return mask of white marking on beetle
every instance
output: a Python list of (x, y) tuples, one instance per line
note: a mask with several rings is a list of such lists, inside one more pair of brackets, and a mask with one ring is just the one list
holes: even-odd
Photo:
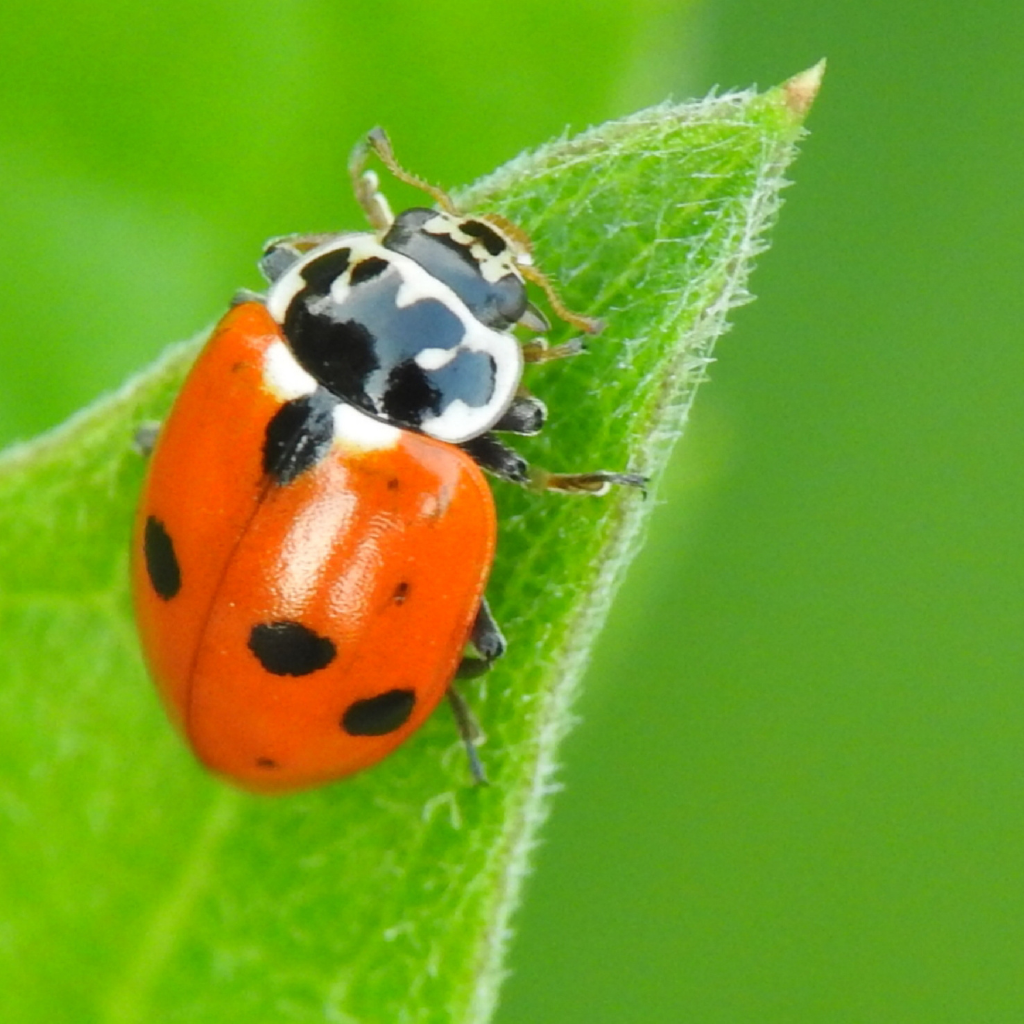
[(463, 306), (462, 301), (443, 283), (410, 258), (396, 253), (392, 254), (392, 264), (400, 275), (401, 282), (394, 302), (398, 308), (405, 308), (425, 299), (435, 299), (457, 312), (455, 306)]
[(302, 273), (310, 263), (327, 254), (346, 247), (352, 249), (352, 263), (367, 255), (387, 254), (373, 235), (366, 233), (351, 233), (338, 235), (310, 250), (287, 269), (269, 288), (265, 307), (277, 323), (282, 324), (289, 307), (297, 294), (307, 286)]
[(511, 273), (522, 279), (516, 268), (516, 262), (529, 262), (521, 258), (507, 238), (491, 224), (487, 225), (505, 242), (505, 249), (495, 255), (490, 253), (481, 239), (464, 231), (461, 226), (468, 218), (456, 218), (443, 213), (439, 213), (424, 224), (421, 230), (430, 235), (450, 237), (460, 245), (466, 247), (477, 264), (481, 277), (490, 284), (495, 283)]
[(455, 443), (461, 443), (485, 433), (504, 413), (507, 406), (498, 408), (495, 416), (495, 406), (491, 403), (482, 407), (470, 406), (461, 399), (453, 399), (445, 407), (441, 415), (424, 418), (421, 427), (423, 432), (438, 439)]
[[(450, 288), (410, 258), (382, 247), (374, 235), (364, 234), (340, 235), (310, 251), (294, 266), (288, 269), (269, 289), (266, 307), (278, 323), (283, 323), (289, 304), (306, 285), (301, 273), (307, 265), (321, 256), (345, 247), (352, 249), (351, 265), (369, 256), (382, 256), (401, 277), (395, 303), (400, 309), (426, 299), (439, 301), (461, 320), (464, 333), (459, 345), (444, 351), (451, 359), (466, 351), (487, 353), (492, 359), (495, 369), (491, 397), (483, 407), (471, 407), (460, 401), (451, 403), (442, 414), (423, 423), (422, 432), (450, 443), (462, 443), (487, 431), (501, 418), (513, 400), (523, 372), (523, 358), (519, 343), (510, 333), (495, 330), (481, 323)], [(368, 416), (352, 406), (341, 404), (335, 411), (335, 436), (340, 442), (367, 449), (392, 447), (396, 442), (399, 429)], [(332, 284), (331, 294), (310, 305), (311, 312), (326, 314), (337, 309), (337, 296), (347, 295), (351, 289), (347, 272)], [(445, 365), (435, 353), (436, 347), (427, 347), (418, 355), (429, 363), (437, 360), (436, 366), (427, 366), (417, 357), (418, 364), (427, 371)], [(368, 380), (367, 393), (380, 399), (380, 388), (374, 388)], [(308, 387), (293, 397), (309, 393), (314, 388)]]
[(347, 403), (340, 403), (333, 409), (334, 437), (336, 442), (347, 448), (362, 450), (373, 450), (395, 448), (399, 442), (402, 432), (401, 428), (385, 423), (372, 417)]
[(414, 358), (417, 365), (425, 371), (435, 371), (449, 364), (459, 353), (461, 346), (454, 346), (448, 349), (438, 348), (426, 348), (417, 353)]
[(313, 393), (317, 387), (317, 381), (300, 365), (283, 341), (276, 341), (267, 348), (264, 357), (263, 378), (269, 390), (281, 401), (290, 401)]

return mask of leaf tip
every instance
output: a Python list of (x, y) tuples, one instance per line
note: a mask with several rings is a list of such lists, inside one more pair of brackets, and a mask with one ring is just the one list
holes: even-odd
[(813, 66), (795, 75), (785, 82), (781, 88), (784, 105), (797, 120), (802, 121), (806, 116), (818, 94), (826, 67), (826, 60), (824, 58)]

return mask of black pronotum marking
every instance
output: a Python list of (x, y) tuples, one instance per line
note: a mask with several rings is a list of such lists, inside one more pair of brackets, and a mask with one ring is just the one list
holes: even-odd
[(267, 671), (275, 675), (304, 676), (330, 665), (336, 655), (336, 647), (329, 638), (321, 636), (301, 623), (289, 619), (253, 625), (247, 646)]
[(400, 605), (404, 603), (408, 597), (410, 589), (410, 584), (406, 581), (402, 581), (395, 588), (392, 599), (395, 604)]
[(353, 287), (373, 279), (385, 271), (389, 265), (388, 261), (379, 257), (368, 257), (352, 267), (349, 282)]
[(382, 736), (397, 730), (407, 722), (414, 708), (416, 699), (415, 691), (407, 689), (393, 689), (374, 697), (353, 702), (345, 711), (341, 720), (341, 727), (347, 734), (355, 736)]
[(439, 411), (442, 397), (440, 390), (432, 385), (426, 372), (413, 361), (405, 361), (393, 369), (389, 375), (383, 397), (381, 412), (388, 418), (398, 422), (412, 422), (419, 424), (424, 418), (424, 411), (435, 412)]
[(301, 275), (309, 290), (318, 294), (326, 295), (334, 281), (343, 275), (347, 270), (351, 261), (351, 249), (347, 247), (330, 251), (307, 264), (301, 271)]
[(286, 485), (317, 464), (328, 453), (333, 440), (333, 411), (338, 401), (324, 389), (320, 388), (311, 394), (284, 403), (269, 421), (265, 430), (263, 450), (263, 471), (281, 485)]
[(167, 602), (177, 595), (181, 586), (181, 571), (172, 540), (165, 527), (161, 521), (150, 515), (146, 521), (144, 532), (143, 547), (146, 568), (149, 579), (157, 595)]

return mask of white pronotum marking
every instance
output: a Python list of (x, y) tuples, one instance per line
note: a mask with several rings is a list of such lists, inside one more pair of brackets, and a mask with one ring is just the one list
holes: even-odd
[(440, 369), (452, 361), (458, 353), (458, 346), (449, 349), (437, 348), (431, 348), (423, 349), (415, 355), (415, 361), (423, 370), (432, 371)]

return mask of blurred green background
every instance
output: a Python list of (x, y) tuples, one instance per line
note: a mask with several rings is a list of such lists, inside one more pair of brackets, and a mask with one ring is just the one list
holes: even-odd
[(649, 543), (623, 591), (579, 707), (586, 721), (567, 743), (564, 783), (520, 920), (500, 1023), (1024, 1021), (1024, 559), (1020, 521), (1024, 505), (1024, 286), (1024, 92), (1021, 81), (1024, 6), (943, 2), (672, 0), (351, 3), (188, 0), (167, 8), (106, 0), (8, 0), (0, 65), (0, 255), (6, 294), (0, 344), (0, 436), (5, 442), (43, 430), (216, 317), (237, 285), (258, 286), (253, 260), (266, 236), (358, 223), (343, 173), (349, 144), (375, 122), (387, 125), (407, 163), (443, 184), (466, 182), (569, 125), (576, 129), (663, 98), (705, 94), (712, 86), (772, 85), (827, 55), (831, 65), (780, 225), (752, 285), (760, 301), (740, 311), (664, 486)]

